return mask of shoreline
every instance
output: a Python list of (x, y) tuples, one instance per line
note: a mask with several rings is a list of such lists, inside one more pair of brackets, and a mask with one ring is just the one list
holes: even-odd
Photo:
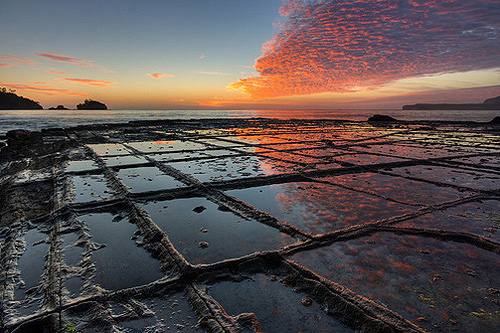
[(77, 110), (53, 111), (38, 110), (34, 112), (16, 111), (0, 112), (0, 127), (4, 134), (9, 130), (24, 129), (32, 131), (38, 131), (49, 128), (67, 128), (82, 125), (110, 123), (125, 123), (132, 121), (151, 120), (149, 121), (165, 120), (214, 119), (233, 119), (264, 118), (285, 120), (292, 119), (338, 120), (353, 121), (365, 121), (375, 114), (385, 114), (402, 121), (459, 121), (488, 122), (500, 115), (500, 111), (442, 111), (437, 114), (432, 111), (373, 110), (336, 110), (327, 112), (323, 111), (289, 111), (285, 110), (263, 111), (220, 111), (215, 110), (179, 111), (151, 110), (140, 111), (134, 110), (111, 110), (91, 112), (81, 112)]
[[(34, 132), (47, 132), (58, 130), (77, 130), (81, 129), (92, 130), (110, 129), (124, 127), (124, 126), (135, 127), (158, 125), (181, 125), (185, 123), (196, 123), (217, 124), (221, 122), (237, 124), (259, 120), (259, 121), (278, 122), (324, 122), (351, 123), (367, 123), (371, 121), (367, 120), (354, 120), (322, 118), (312, 119), (286, 119), (267, 117), (230, 118), (215, 118), (201, 118), (179, 119), (159, 119), (137, 120), (132, 120), (125, 122), (94, 123), (82, 124), (74, 126), (64, 127), (49, 127), (38, 130), (33, 130), (22, 128), (11, 129), (10, 131), (16, 130)], [(393, 124), (422, 125), (438, 125), (455, 124), (459, 125), (480, 126), (490, 125), (495, 126), (498, 122), (498, 116), (488, 121), (456, 120), (397, 120)], [(0, 140), (6, 140), (7, 132), (0, 132)], [(375, 124), (380, 122), (374, 122)]]

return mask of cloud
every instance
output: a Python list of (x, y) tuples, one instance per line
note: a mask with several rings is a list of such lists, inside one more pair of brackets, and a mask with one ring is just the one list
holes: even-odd
[(48, 72), (53, 74), (64, 75), (71, 75), (73, 74), (63, 72), (55, 71), (53, 71), (49, 70)]
[(83, 93), (71, 91), (67, 89), (61, 89), (48, 86), (27, 85), (23, 84), (15, 84), (3, 82), (0, 82), (0, 85), (13, 89), (24, 91), (30, 91), (47, 95), (55, 95), (62, 94), (74, 96), (90, 97), (90, 95)]
[(44, 59), (59, 62), (63, 62), (70, 63), (76, 66), (85, 67), (90, 67), (97, 68), (104, 71), (110, 71), (105, 68), (105, 67), (95, 64), (92, 60), (84, 59), (80, 59), (68, 56), (54, 52), (49, 52), (45, 53), (38, 53), (34, 54)]
[(288, 0), (281, 9), (281, 13), (286, 19), (281, 31), (270, 41), (263, 46), (263, 55), (256, 60), (255, 68), (259, 74), (240, 79), (229, 86), (233, 89), (240, 89), (247, 94), (256, 98), (314, 94), (328, 92), (348, 92), (381, 86), (399, 79), (446, 72), (457, 72), (500, 67), (500, 5), (498, 1), (484, 0), (379, 0)]
[(198, 58), (203, 59), (207, 56), (204, 54), (203, 54)]
[[(32, 60), (28, 58), (23, 57), (13, 56), (8, 55), (0, 54), (0, 59), (3, 60), (19, 64), (33, 66), (37, 64)], [(10, 63), (9, 66), (1, 66), (4, 67), (11, 67)]]
[(147, 74), (154, 79), (157, 79), (170, 77), (174, 77), (174, 75), (173, 74), (159, 73), (154, 73), (150, 74)]
[(84, 79), (70, 78), (63, 78), (63, 80), (73, 82), (81, 83), (81, 84), (94, 86), (107, 87), (112, 85), (117, 84), (117, 82), (113, 82), (101, 80)]
[(173, 102), (183, 102), (186, 100), (179, 98), (181, 99), (172, 99)]
[(7, 63), (0, 62), (0, 67), (12, 67), (12, 65)]

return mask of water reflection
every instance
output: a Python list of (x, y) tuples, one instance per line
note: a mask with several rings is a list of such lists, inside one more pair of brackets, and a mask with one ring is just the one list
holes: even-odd
[(236, 156), (232, 157), (226, 157), (194, 161), (176, 162), (169, 163), (170, 166), (184, 173), (192, 176), (203, 182), (216, 181), (223, 181), (235, 179), (260, 176), (283, 173), (293, 172), (296, 166), (294, 164), (251, 156)]
[(155, 167), (143, 167), (139, 168), (123, 169), (118, 172), (117, 176), (128, 188), (129, 186), (131, 192), (135, 193), (176, 188), (184, 186), (184, 184), (165, 174)]
[(473, 189), (492, 190), (498, 189), (498, 185), (500, 182), (500, 176), (495, 173), (489, 173), (478, 171), (460, 169), (448, 167), (434, 166), (412, 166), (414, 167), (395, 168), (392, 172), (397, 175), (405, 175), (436, 182), (473, 188)]
[[(81, 215), (79, 219), (84, 221), (89, 230), (92, 237), (92, 241), (97, 243), (98, 249), (92, 252), (92, 259), (95, 265), (95, 282), (104, 288), (114, 290), (141, 285), (163, 277), (164, 275), (160, 269), (160, 262), (154, 259), (143, 249), (138, 246), (130, 239), (136, 230), (136, 226), (125, 220), (115, 220), (113, 215), (108, 213)], [(99, 245), (104, 243), (104, 247)]]
[(262, 332), (354, 332), (354, 330), (344, 326), (337, 320), (330, 316), (314, 301), (308, 306), (301, 305), (301, 300), (305, 295), (285, 286), (280, 282), (264, 274), (257, 274), (249, 279), (237, 282), (222, 281), (209, 286), (210, 293), (222, 306), (229, 315), (236, 316), (242, 313), (254, 313), (262, 327)]
[(433, 331), (446, 332), (453, 330), (464, 332), (493, 332), (497, 329), (498, 307), (489, 291), (499, 289), (500, 260), (497, 254), (482, 250), (471, 245), (450, 242), (415, 236), (402, 236), (385, 233), (380, 233), (372, 236), (335, 244), (328, 247), (293, 255), (292, 259), (323, 276), (340, 283), (353, 290), (378, 301), (425, 328)]
[(469, 192), (461, 191), (448, 187), (440, 187), (436, 185), (407, 179), (406, 178), (368, 172), (364, 173), (352, 174), (321, 178), (320, 180), (325, 181), (374, 194), (375, 194), (401, 202), (409, 204), (425, 204), (423, 205), (435, 204), (446, 201), (450, 201), (470, 194)]
[(126, 148), (126, 147), (121, 144), (115, 143), (108, 143), (104, 144), (90, 144), (87, 146), (94, 150), (95, 153), (100, 156), (128, 155), (132, 153)]
[(66, 172), (78, 172), (96, 170), (98, 167), (96, 163), (92, 160), (77, 160), (73, 161), (69, 161), (68, 164), (65, 169)]
[(318, 183), (288, 183), (244, 189), (232, 190), (227, 192), (228, 194), (253, 205), (257, 209), (264, 211), (282, 221), (299, 228), (308, 233), (315, 234), (321, 234), (345, 228), (357, 224), (374, 222), (378, 220), (407, 213), (414, 208), (386, 200), (382, 198), (330, 185)]
[(442, 211), (438, 211), (421, 216), (414, 219), (399, 223), (397, 226), (410, 227), (415, 227), (455, 231), (460, 232), (466, 232), (482, 236), (500, 242), (500, 205), (498, 200), (484, 200), (480, 202), (473, 202), (450, 208)]
[(15, 297), (17, 299), (22, 299), (25, 295), (25, 291), (40, 284), (42, 275), (44, 271), (44, 259), (49, 246), (45, 241), (47, 235), (42, 233), (36, 229), (31, 229), (24, 236), (24, 238), (26, 249), (17, 262), (21, 280), (22, 289), (16, 290)]
[(159, 141), (130, 142), (128, 145), (144, 153), (164, 153), (178, 151), (191, 151), (202, 150), (208, 148), (204, 145), (199, 143), (187, 141), (173, 140), (172, 141), (166, 140), (161, 140)]
[(294, 242), (293, 239), (275, 229), (254, 221), (245, 220), (229, 212), (220, 210), (217, 205), (203, 198), (191, 198), (157, 202), (153, 202), (143, 206), (156, 224), (166, 233), (176, 249), (191, 263), (211, 263), (222, 260), (237, 257), (259, 251), (277, 249)]
[(112, 190), (106, 185), (106, 180), (104, 176), (100, 175), (93, 175), (89, 176), (75, 176), (71, 177), (75, 192), (74, 193), (73, 201), (78, 203), (91, 201), (103, 199), (111, 197), (113, 194)]

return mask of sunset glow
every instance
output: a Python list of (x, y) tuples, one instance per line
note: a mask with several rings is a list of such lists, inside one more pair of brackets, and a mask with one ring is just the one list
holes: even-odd
[(490, 0), (405, 0), (401, 1), (335, 0), (262, 0), (242, 3), (227, 0), (208, 3), (200, 0), (187, 3), (148, 1), (145, 5), (90, 1), (84, 5), (58, 1), (50, 8), (32, 0), (1, 3), (0, 24), (3, 34), (0, 46), (0, 80), (3, 87), (14, 89), (21, 95), (37, 100), (45, 107), (61, 104), (73, 107), (85, 97), (101, 100), (113, 109), (286, 109), (399, 108), (404, 104), (420, 102), (442, 102), (473, 103), (500, 94), (500, 3)]
[(499, 65), (500, 44), (498, 40), (498, 24), (500, 17), (497, 4), (490, 1), (464, 0), (444, 1), (355, 1), (339, 1), (291, 1), (281, 9), (287, 20), (281, 32), (263, 47), (263, 55), (256, 60), (255, 68), (260, 75), (245, 78), (231, 84), (231, 88), (240, 89), (255, 98), (303, 95), (328, 92), (345, 93), (377, 88), (395, 80), (431, 74), (461, 72), (493, 68)]

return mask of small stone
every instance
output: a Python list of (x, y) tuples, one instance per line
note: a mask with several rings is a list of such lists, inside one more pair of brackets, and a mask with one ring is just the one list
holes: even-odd
[(112, 220), (112, 222), (120, 222), (123, 218), (122, 216), (119, 215), (115, 216)]
[(313, 300), (308, 297), (303, 297), (300, 302), (303, 306), (308, 307), (309, 307), (313, 304)]
[(205, 233), (209, 232), (208, 231), (208, 229), (203, 227), (201, 229), (200, 227), (200, 232)]
[(207, 248), (209, 246), (208, 242), (205, 242), (203, 241), (199, 243), (199, 247), (202, 248)]
[(375, 114), (375, 115), (369, 118), (368, 121), (371, 122), (395, 122), (398, 121), (394, 118), (390, 116), (386, 115)]
[(192, 211), (196, 213), (201, 213), (208, 208), (204, 207), (205, 206), (197, 206), (199, 207), (195, 207)]

